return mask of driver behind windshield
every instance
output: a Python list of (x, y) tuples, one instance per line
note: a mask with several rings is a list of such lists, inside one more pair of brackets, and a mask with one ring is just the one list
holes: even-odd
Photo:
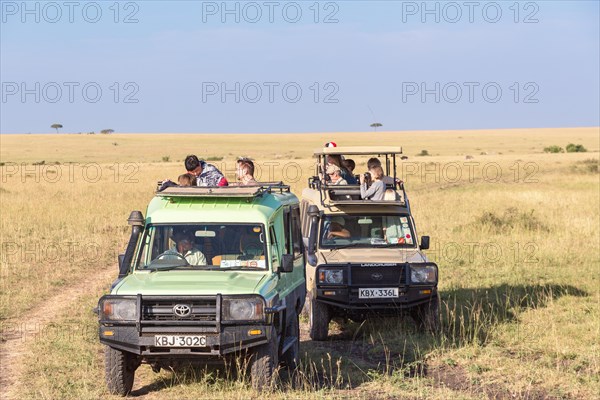
[(208, 264), (203, 253), (195, 247), (194, 233), (183, 229), (178, 230), (174, 229), (171, 239), (175, 242), (175, 246), (165, 252), (159, 257), (164, 260), (168, 260), (172, 259), (175, 260), (185, 258), (189, 265), (196, 266), (204, 266)]
[(343, 217), (333, 217), (330, 221), (326, 221), (325, 230), (326, 234), (325, 239), (333, 239), (342, 238), (346, 239), (351, 237), (351, 234), (349, 230), (345, 228), (345, 221)]

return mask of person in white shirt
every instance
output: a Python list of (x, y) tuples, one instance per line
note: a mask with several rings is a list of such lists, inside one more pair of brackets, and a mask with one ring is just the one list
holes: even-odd
[(341, 169), (337, 166), (334, 164), (329, 164), (326, 171), (331, 180), (331, 184), (334, 185), (347, 185), (348, 183), (341, 175)]
[(173, 259), (181, 259), (182, 257), (192, 266), (203, 266), (208, 264), (204, 255), (201, 251), (194, 247), (194, 235), (190, 232), (183, 230), (174, 230), (172, 238), (175, 242), (175, 246), (162, 254), (160, 258), (164, 260)]

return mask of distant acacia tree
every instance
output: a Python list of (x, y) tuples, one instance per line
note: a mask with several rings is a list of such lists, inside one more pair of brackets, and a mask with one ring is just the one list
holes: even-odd
[(114, 130), (112, 129), (104, 129), (99, 132), (102, 134), (109, 134), (114, 133)]
[(378, 127), (380, 127), (384, 126), (380, 123), (376, 122), (370, 125), (370, 127), (374, 128), (374, 129), (376, 132)]
[(57, 134), (59, 132), (57, 131), (61, 128), (63, 128), (63, 125), (56, 123), (51, 125), (51, 128), (56, 129)]

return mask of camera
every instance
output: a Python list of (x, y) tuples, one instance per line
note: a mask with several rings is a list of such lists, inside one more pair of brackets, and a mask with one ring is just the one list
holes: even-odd
[(370, 187), (372, 183), (372, 178), (370, 173), (369, 172), (365, 172), (364, 175), (364, 181), (367, 187)]

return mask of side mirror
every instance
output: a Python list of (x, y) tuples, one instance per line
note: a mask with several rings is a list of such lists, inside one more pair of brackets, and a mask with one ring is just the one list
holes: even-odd
[[(318, 210), (316, 214), (311, 214), (310, 207), (309, 209), (309, 214), (311, 219), (309, 235), (308, 241), (307, 252), (307, 259), (308, 263), (312, 266), (316, 266), (317, 262), (316, 252), (318, 229), (319, 219), (318, 214)], [(314, 206), (310, 206), (312, 207), (317, 208)]]
[(310, 205), (307, 210), (307, 213), (310, 218), (319, 216), (319, 211), (318, 207), (314, 205)]
[(420, 248), (421, 250), (425, 250), (429, 249), (430, 245), (430, 237), (428, 236), (422, 236), (421, 239)]
[(285, 273), (292, 272), (293, 272), (293, 260), (294, 256), (290, 254), (283, 254), (282, 256), (281, 265), (279, 269), (280, 271)]

